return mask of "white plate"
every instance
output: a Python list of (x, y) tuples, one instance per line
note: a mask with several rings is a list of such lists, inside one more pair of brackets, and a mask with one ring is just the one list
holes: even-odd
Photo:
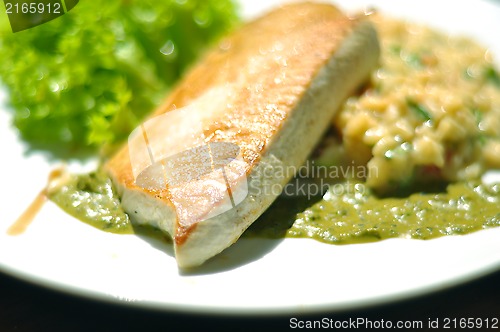
[[(23, 155), (25, 147), (16, 140), (15, 131), (6, 125), (10, 120), (3, 109), (0, 113), (0, 145), (2, 153), (0, 199), (0, 270), (33, 282), (59, 290), (97, 299), (159, 309), (222, 314), (270, 314), (342, 309), (390, 301), (432, 291), (472, 279), (498, 269), (500, 265), (500, 228), (485, 230), (464, 236), (455, 236), (426, 241), (395, 239), (375, 243), (340, 246), (326, 245), (313, 240), (287, 239), (279, 241), (244, 239), (206, 264), (198, 274), (179, 275), (170, 245), (131, 235), (113, 235), (99, 231), (68, 216), (51, 203), (47, 204), (34, 222), (24, 234), (14, 237), (6, 235), (6, 230), (42, 188), (51, 165), (42, 155)], [(454, 33), (464, 33), (476, 38), (500, 56), (500, 44), (496, 38), (500, 27), (500, 7), (485, 1), (381, 1), (345, 1), (343, 7), (349, 10), (371, 4), (392, 15), (427, 23)], [(278, 2), (266, 1), (245, 1), (243, 8), (246, 17), (251, 17)]]

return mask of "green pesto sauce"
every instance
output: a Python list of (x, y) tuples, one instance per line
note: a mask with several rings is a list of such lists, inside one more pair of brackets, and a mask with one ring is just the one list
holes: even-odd
[(337, 186), (335, 192), (331, 189), (318, 201), (303, 209), (304, 199), (296, 198), (281, 198), (246, 232), (245, 236), (312, 238), (326, 243), (343, 244), (368, 242), (397, 237), (420, 239), (429, 239), (447, 235), (464, 234), (490, 227), (500, 226), (500, 185), (487, 185), (475, 183), (457, 183), (448, 185), (446, 192), (436, 193), (419, 193), (403, 198), (379, 198), (367, 189), (362, 183), (351, 183), (342, 184), (342, 190)]
[(71, 175), (69, 179), (59, 190), (49, 193), (49, 198), (65, 211), (69, 214), (84, 222), (101, 230), (114, 233), (125, 234), (130, 234), (134, 232), (128, 216), (121, 207), (120, 201), (113, 187), (111, 180), (103, 173), (98, 171), (89, 174)]
[[(405, 197), (378, 197), (361, 183), (347, 182), (333, 187), (322, 197), (317, 197), (312, 201), (304, 197), (281, 197), (244, 233), (243, 237), (256, 237), (279, 238), (283, 237), (312, 238), (326, 243), (343, 244), (368, 242), (397, 237), (420, 239), (429, 239), (446, 235), (464, 234), (490, 227), (500, 226), (500, 184), (490, 185), (475, 183), (457, 183), (448, 185), (446, 192), (432, 193), (418, 193)], [(128, 216), (122, 208), (111, 181), (106, 175), (99, 171), (90, 174), (74, 175), (58, 190), (49, 194), (49, 198), (69, 214), (92, 226), (104, 231), (122, 234), (138, 233), (167, 240), (164, 234), (149, 227), (133, 227)]]

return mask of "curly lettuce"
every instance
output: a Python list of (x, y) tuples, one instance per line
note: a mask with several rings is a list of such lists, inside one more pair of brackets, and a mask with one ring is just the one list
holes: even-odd
[(93, 1), (85, 0), (65, 15), (42, 25), (16, 33), (11, 33), (6, 15), (0, 17), (0, 80), (8, 89), (10, 107), (14, 113), (14, 123), (23, 138), (38, 147), (58, 147), (70, 152), (111, 145), (123, 140), (145, 115), (157, 106), (167, 91), (206, 46), (228, 30), (238, 21), (234, 3), (230, 0), (133, 0)]

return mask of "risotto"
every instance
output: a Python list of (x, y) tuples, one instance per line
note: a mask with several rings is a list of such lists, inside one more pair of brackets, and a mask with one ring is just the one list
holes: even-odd
[(319, 159), (321, 163), (367, 165), (366, 183), (369, 187), (383, 191), (412, 185), (417, 182), (469, 180), (480, 176), (485, 168), (500, 167), (500, 77), (493, 64), (492, 54), (471, 40), (464, 38), (450, 37), (431, 28), (374, 15), (373, 19), (378, 29), (382, 47), (381, 67), (372, 74), (371, 83), (359, 94), (347, 100), (334, 122), (340, 144), (333, 144), (327, 148)]

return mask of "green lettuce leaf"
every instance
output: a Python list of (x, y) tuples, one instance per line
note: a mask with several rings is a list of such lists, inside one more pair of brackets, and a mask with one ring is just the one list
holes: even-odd
[(61, 17), (36, 27), (16, 33), (11, 32), (6, 14), (0, 17), (0, 80), (8, 91), (10, 108), (14, 111), (14, 123), (23, 138), (35, 146), (44, 148), (56, 146), (71, 152), (77, 152), (82, 149), (113, 145), (123, 140), (145, 115), (157, 106), (164, 97), (166, 92), (210, 42), (233, 27), (238, 20), (234, 3), (230, 0), (116, 0), (100, 1), (82, 0), (74, 9)]

